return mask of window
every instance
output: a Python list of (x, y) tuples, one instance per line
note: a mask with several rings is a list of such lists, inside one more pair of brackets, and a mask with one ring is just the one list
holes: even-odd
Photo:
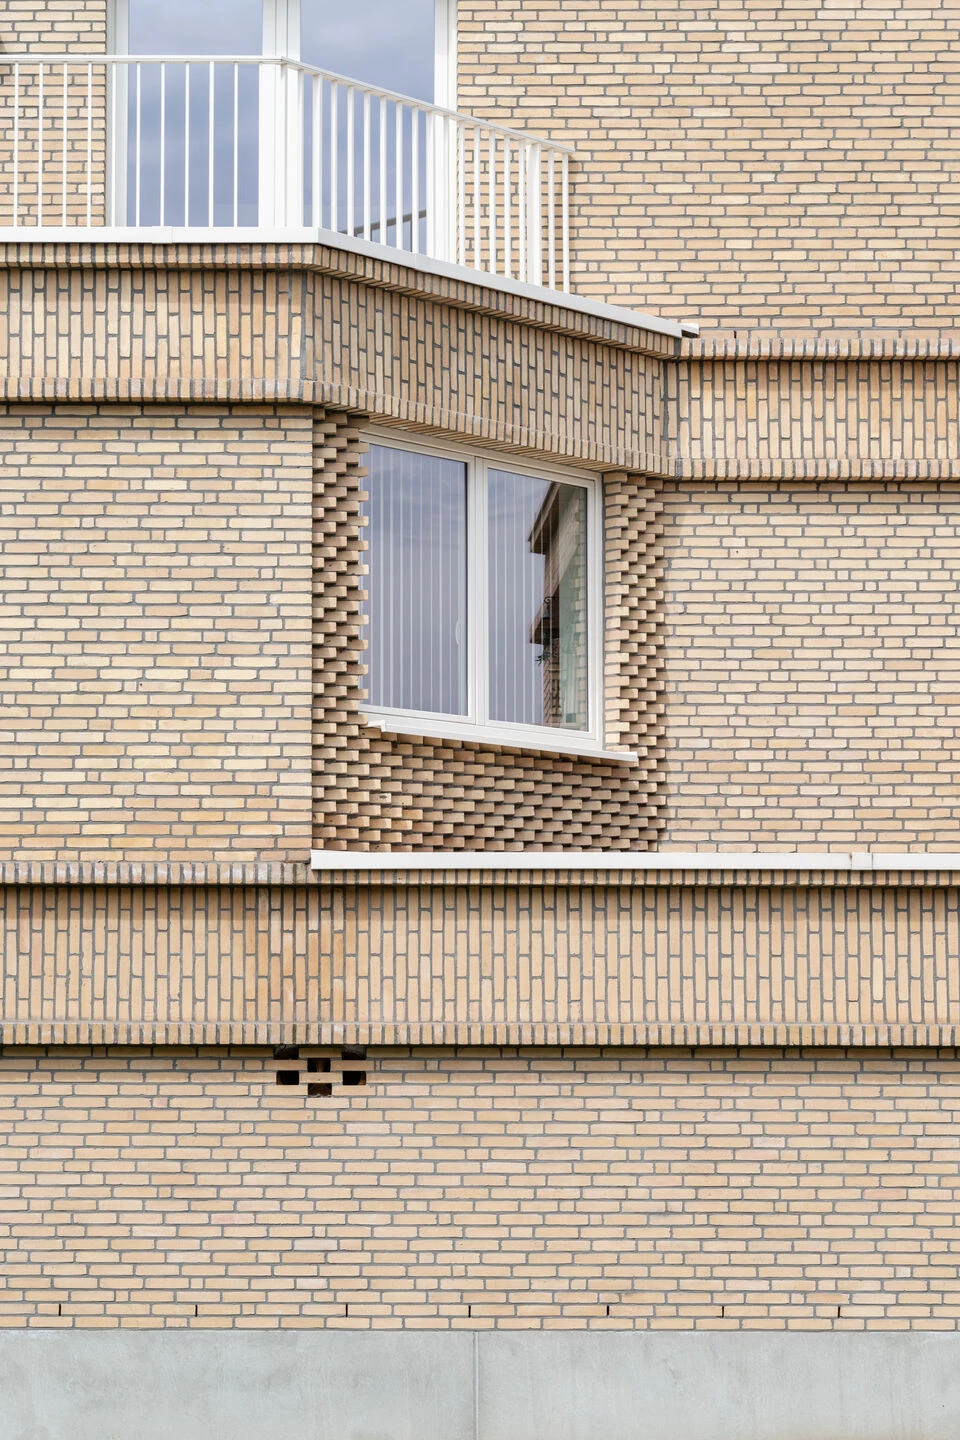
[(600, 499), (598, 483), (585, 476), (515, 466), (501, 459), (377, 437), (370, 446), (365, 487), (367, 694), (369, 719), (382, 729), (559, 751), (601, 752)]

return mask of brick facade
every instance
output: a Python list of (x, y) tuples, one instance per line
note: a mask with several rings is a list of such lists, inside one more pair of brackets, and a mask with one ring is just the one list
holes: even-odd
[[(494, 1050), (372, 1051), (361, 1061), (330, 1054), (330, 1097), (309, 1097), (307, 1058), (276, 1060), (264, 1051), (23, 1051), (0, 1056), (0, 1180), (6, 1200), (0, 1247), (5, 1279), (0, 1325), (54, 1327), (399, 1328), (957, 1329), (960, 1309), (957, 1269), (957, 1112), (960, 1105), (960, 1056), (956, 1050), (888, 1051), (579, 1050), (549, 1053)], [(300, 1086), (277, 1085), (279, 1068), (304, 1071)], [(347, 1089), (341, 1073), (350, 1066), (367, 1083)]]
[(757, 328), (803, 332), (868, 328), (951, 330), (956, 323), (960, 229), (952, 200), (959, 159), (956, 137), (960, 110), (954, 58), (960, 11), (953, 0), (938, 8), (904, 8), (892, 0), (865, 7), (827, 9), (810, 0), (784, 7), (730, 0), (708, 8), (683, 0), (640, 9), (630, 0), (459, 0), (459, 108), (573, 145), (573, 285), (579, 293), (703, 321), (728, 333)]
[(310, 844), (310, 517), (312, 421), (309, 412), (246, 408), (6, 407), (1, 415), (0, 603), (5, 645), (0, 670), (8, 726), (0, 782), (0, 851), (6, 858), (61, 859), (103, 856), (304, 860)]
[[(953, 61), (960, 12), (747, 8), (460, 0), (460, 108), (573, 142), (573, 280), (578, 295), (703, 322), (698, 341), (625, 317), (308, 240), (0, 242), (0, 908), (1, 1326), (15, 1328), (957, 1330), (960, 948), (957, 516), (960, 492)], [(605, 742), (637, 764), (384, 734), (364, 723), (364, 449), (370, 424), (589, 470), (603, 488)], [(0, 46), (106, 48), (104, 5), (16, 0), (0, 17)], [(415, 851), (407, 872), (312, 874), (309, 850)], [(724, 871), (689, 850), (844, 851)], [(593, 869), (519, 872), (514, 851), (595, 851)], [(602, 868), (608, 851), (676, 854), (660, 869)], [(502, 853), (502, 870), (454, 869), (469, 850)], [(439, 873), (421, 853), (438, 850), (455, 852)]]

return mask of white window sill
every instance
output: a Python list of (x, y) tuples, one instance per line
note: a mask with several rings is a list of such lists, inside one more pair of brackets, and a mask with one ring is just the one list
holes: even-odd
[(367, 724), (386, 733), (429, 739), (455, 741), (481, 746), (496, 746), (533, 752), (597, 760), (629, 766), (638, 764), (638, 755), (632, 752), (607, 750), (590, 738), (579, 739), (573, 732), (559, 730), (554, 733), (531, 734), (527, 729), (490, 725), (481, 726), (460, 721), (397, 715), (367, 710), (365, 717)]

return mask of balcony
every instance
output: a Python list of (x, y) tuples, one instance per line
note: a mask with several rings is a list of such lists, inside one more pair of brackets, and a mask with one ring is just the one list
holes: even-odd
[(6, 55), (0, 56), (0, 119), (6, 154), (0, 181), (0, 240), (249, 238), (314, 240), (454, 266), (549, 290), (569, 292), (569, 148), (281, 57), (220, 56)]

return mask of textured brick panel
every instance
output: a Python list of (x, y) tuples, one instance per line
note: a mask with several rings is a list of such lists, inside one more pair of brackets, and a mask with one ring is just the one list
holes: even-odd
[(957, 308), (960, 219), (953, 200), (960, 168), (960, 95), (956, 59), (960, 12), (957, 3), (905, 8), (896, 0), (861, 6), (825, 7), (813, 0), (774, 7), (762, 0), (725, 0), (705, 8), (695, 0), (672, 0), (641, 7), (632, 0), (460, 0), (458, 7), (459, 103), (462, 110), (574, 145), (577, 158), (572, 180), (573, 288), (581, 293), (727, 327), (954, 326)]
[(640, 751), (640, 764), (629, 765), (382, 734), (366, 725), (362, 717), (364, 634), (359, 588), (364, 541), (360, 514), (362, 434), (347, 417), (328, 414), (317, 422), (315, 523), (314, 832), (317, 846), (329, 849), (400, 849), (645, 848), (655, 836), (661, 708), (658, 702), (659, 671), (656, 598), (659, 575), (659, 507), (653, 490), (626, 476), (614, 475), (605, 488), (606, 545), (609, 553), (605, 661), (606, 703), (611, 724), (610, 745)]
[(960, 546), (957, 539), (958, 483), (705, 483), (664, 487), (666, 754), (662, 847), (794, 848), (960, 849), (960, 718), (957, 677), (960, 672)]
[(670, 408), (675, 407), (679, 473), (699, 478), (822, 479), (835, 477), (960, 479), (960, 348), (947, 336), (937, 342), (874, 343), (865, 335), (859, 344), (725, 341), (705, 335), (689, 359), (666, 370)]
[(101, 858), (112, 851), (130, 859), (305, 859), (310, 839), (310, 517), (312, 421), (309, 413), (261, 408), (6, 407), (0, 415), (0, 623), (4, 639), (0, 670), (6, 732), (0, 769), (0, 854), (5, 858)]
[(0, 1059), (0, 1173), (7, 1221), (0, 1236), (0, 1325), (17, 1326), (443, 1328), (956, 1329), (960, 1315), (957, 1149), (960, 1142), (959, 1053), (596, 1051), (562, 1052), (372, 1051), (363, 1064), (367, 1085), (348, 1089), (339, 1078), (349, 1064), (332, 1052), (330, 1098), (309, 1098), (305, 1085), (277, 1086), (277, 1068), (307, 1070), (307, 1059), (274, 1061), (267, 1052), (6, 1051)]
[(663, 415), (662, 355), (675, 355), (678, 343), (673, 337), (563, 309), (544, 301), (500, 294), (477, 284), (429, 275), (317, 245), (24, 245), (0, 246), (0, 394), (9, 399), (287, 401), (340, 407), (470, 438), (611, 467), (659, 471)]
[(960, 891), (953, 885), (748, 884), (632, 884), (629, 877), (580, 883), (574, 874), (562, 883), (453, 880), (448, 884), (398, 880), (396, 884), (194, 883), (187, 876), (165, 883), (8, 885), (0, 889), (0, 945), (3, 955), (0, 1036), (1, 1043), (275, 1043), (784, 1044), (954, 1044), (960, 1042)]

